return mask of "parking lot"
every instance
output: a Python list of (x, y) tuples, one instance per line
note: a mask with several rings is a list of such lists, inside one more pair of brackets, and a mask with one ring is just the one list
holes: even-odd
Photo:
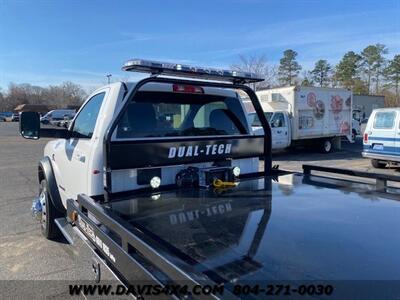
[[(62, 241), (58, 242), (45, 240), (41, 235), (39, 225), (30, 215), (30, 208), (32, 199), (36, 194), (38, 189), (37, 176), (37, 162), (41, 158), (46, 140), (32, 141), (24, 140), (18, 133), (18, 123), (0, 123), (0, 224), (0, 280), (31, 280), (36, 279), (69, 280), (92, 279), (92, 274), (89, 267), (90, 256), (81, 255), (78, 260), (77, 252)], [(360, 137), (355, 144), (343, 143), (343, 150), (328, 154), (320, 154), (309, 150), (274, 153), (274, 164), (278, 164), (281, 169), (300, 171), (303, 163), (347, 168), (368, 171), (375, 171), (368, 160), (361, 157), (362, 143)], [(377, 171), (400, 176), (399, 170), (394, 168)]]

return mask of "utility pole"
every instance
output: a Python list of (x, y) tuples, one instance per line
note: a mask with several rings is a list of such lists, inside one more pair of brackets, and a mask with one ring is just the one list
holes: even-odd
[(112, 76), (112, 74), (110, 74), (106, 75), (106, 76), (108, 80), (108, 84), (110, 84), (110, 79)]

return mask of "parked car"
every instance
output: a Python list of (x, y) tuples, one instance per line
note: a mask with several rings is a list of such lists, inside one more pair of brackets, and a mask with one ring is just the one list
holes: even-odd
[(63, 117), (63, 120), (57, 121), (56, 121), (55, 125), (59, 127), (69, 128), (68, 127), (69, 125), (73, 119), (75, 115), (76, 114), (68, 114)]
[(19, 113), (13, 113), (12, 117), (11, 118), (11, 122), (19, 122)]
[(41, 123), (43, 124), (47, 124), (58, 125), (59, 120), (60, 121), (63, 121), (65, 116), (74, 116), (75, 114), (75, 110), (67, 109), (57, 109), (59, 110), (54, 110), (50, 111), (40, 118)]
[(0, 118), (1, 118), (3, 122), (11, 122), (13, 114), (12, 112), (0, 112)]
[(399, 125), (400, 121), (400, 108), (386, 108), (382, 109), (377, 109), (373, 110), (366, 126), (363, 138), (363, 151), (362, 153), (363, 157), (370, 158), (372, 166), (376, 168), (384, 168), (389, 163), (400, 164), (400, 129)]

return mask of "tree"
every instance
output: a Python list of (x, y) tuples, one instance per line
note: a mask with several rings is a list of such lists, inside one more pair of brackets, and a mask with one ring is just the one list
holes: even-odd
[(295, 79), (298, 75), (301, 69), (301, 67), (297, 61), (296, 60), (296, 56), (299, 54), (293, 50), (289, 49), (284, 51), (283, 56), (280, 60), (280, 63), (278, 71), (279, 79), (282, 84), (287, 85), (291, 85), (295, 83)]
[(313, 84), (313, 82), (311, 78), (310, 77), (310, 72), (306, 71), (304, 71), (302, 75), (301, 86), (312, 86)]
[(352, 90), (354, 94), (363, 94), (363, 95), (367, 94), (367, 95), (369, 94), (367, 84), (362, 80), (358, 78), (354, 80), (354, 86), (353, 84)]
[(325, 60), (318, 60), (315, 64), (314, 69), (309, 73), (311, 73), (311, 77), (313, 81), (317, 82), (320, 87), (325, 87), (329, 84), (330, 78), (332, 72), (332, 68), (330, 64)]
[(388, 53), (386, 46), (382, 44), (377, 44), (373, 45), (369, 45), (361, 52), (362, 62), (361, 64), (366, 77), (366, 81), (369, 93), (371, 90), (371, 83), (373, 79), (377, 85), (375, 90), (377, 94), (379, 91), (379, 79), (383, 72), (385, 61), (385, 59), (383, 55)]
[(335, 71), (334, 78), (341, 86), (346, 88), (353, 89), (358, 78), (359, 69), (361, 60), (361, 56), (352, 51), (348, 51), (343, 57), (336, 67)]
[(78, 85), (71, 82), (65, 82), (58, 86), (41, 87), (28, 84), (20, 84), (10, 83), (7, 92), (3, 97), (3, 100), (0, 96), (0, 111), (12, 111), (18, 104), (46, 104), (56, 108), (64, 108), (71, 105), (72, 106), (80, 105), (86, 96), (85, 91)]
[(399, 103), (399, 95), (400, 75), (400, 54), (393, 56), (393, 59), (388, 62), (388, 65), (384, 71), (384, 74), (385, 78), (389, 85), (394, 86), (396, 102)]
[(239, 58), (240, 62), (231, 66), (232, 70), (244, 72), (250, 72), (256, 74), (258, 77), (266, 79), (264, 81), (252, 84), (252, 89), (257, 90), (264, 88), (267, 88), (275, 85), (275, 77), (276, 71), (274, 67), (268, 65), (267, 60), (265, 55), (257, 56), (250, 56), (240, 55)]
[(4, 111), (4, 105), (5, 99), (2, 92), (1, 91), (1, 87), (0, 89), (0, 111)]

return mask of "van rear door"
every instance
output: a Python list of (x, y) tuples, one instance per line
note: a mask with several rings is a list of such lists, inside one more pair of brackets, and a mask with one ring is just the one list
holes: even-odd
[(379, 111), (375, 113), (374, 119), (372, 123), (372, 128), (370, 128), (368, 139), (370, 142), (370, 152), (379, 154), (396, 155), (396, 146), (395, 142), (396, 138), (396, 133), (397, 129), (395, 129), (397, 122), (397, 111)]

